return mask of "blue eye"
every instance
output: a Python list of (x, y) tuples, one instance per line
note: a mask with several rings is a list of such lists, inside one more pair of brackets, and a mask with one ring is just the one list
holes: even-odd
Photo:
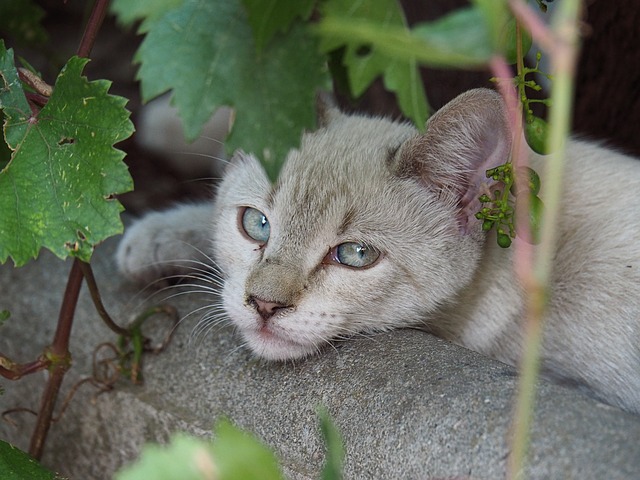
[(270, 225), (268, 219), (263, 213), (256, 209), (251, 207), (247, 207), (242, 211), (241, 224), (245, 234), (252, 239), (260, 243), (267, 243), (270, 236)]
[(352, 242), (346, 242), (332, 248), (329, 254), (332, 261), (336, 263), (356, 268), (361, 268), (369, 266), (375, 263), (380, 256), (380, 252), (376, 249), (360, 243)]

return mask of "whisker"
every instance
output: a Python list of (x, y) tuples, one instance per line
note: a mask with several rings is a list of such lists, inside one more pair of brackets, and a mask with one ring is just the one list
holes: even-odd
[[(187, 185), (195, 183), (203, 183), (205, 182), (209, 184), (209, 189), (213, 190), (215, 186), (222, 180), (222, 177), (210, 176), (202, 176), (200, 177), (192, 178), (184, 180), (179, 183), (182, 185)], [(208, 201), (205, 198), (204, 201)]]
[(217, 138), (205, 135), (200, 135), (199, 138), (210, 141), (216, 143), (217, 143), (220, 145), (224, 145), (224, 141), (221, 140)]
[(197, 324), (192, 330), (189, 336), (189, 344), (197, 346), (205, 337), (209, 335), (211, 331), (215, 328), (219, 330), (226, 326), (228, 323), (228, 319), (225, 313), (213, 313), (213, 312), (202, 317)]
[(242, 341), (244, 342), (240, 342), (236, 347), (231, 349), (230, 354), (232, 355), (238, 352), (239, 351), (246, 350), (250, 350), (248, 347), (248, 342), (246, 341)]
[(181, 155), (197, 157), (201, 157), (217, 161), (226, 164), (232, 163), (226, 158), (208, 154), (199, 152), (185, 151), (173, 151), (172, 153), (176, 155)]

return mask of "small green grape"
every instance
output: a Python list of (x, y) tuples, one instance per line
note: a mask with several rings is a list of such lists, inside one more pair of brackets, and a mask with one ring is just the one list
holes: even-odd
[(546, 121), (541, 118), (531, 115), (525, 123), (524, 131), (526, 140), (529, 145), (536, 153), (544, 155), (549, 153), (547, 146), (548, 130), (548, 125)]
[(510, 236), (505, 233), (500, 233), (500, 231), (497, 235), (497, 241), (498, 245), (502, 248), (509, 248), (512, 242)]
[(482, 226), (482, 230), (485, 231), (490, 231), (494, 224), (494, 221), (490, 220), (484, 220)]
[(537, 195), (540, 190), (540, 178), (536, 171), (528, 167), (519, 167), (516, 171), (516, 181), (512, 185), (510, 190), (512, 195), (516, 196), (522, 192), (518, 190), (518, 185), (523, 186), (524, 184), (531, 195)]

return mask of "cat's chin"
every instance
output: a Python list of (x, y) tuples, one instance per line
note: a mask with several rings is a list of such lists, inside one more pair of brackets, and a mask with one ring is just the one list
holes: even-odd
[(243, 330), (242, 333), (247, 345), (251, 351), (260, 357), (270, 361), (283, 361), (304, 358), (312, 355), (318, 352), (318, 346), (311, 344), (303, 344), (270, 332), (271, 331), (260, 329), (262, 330)]

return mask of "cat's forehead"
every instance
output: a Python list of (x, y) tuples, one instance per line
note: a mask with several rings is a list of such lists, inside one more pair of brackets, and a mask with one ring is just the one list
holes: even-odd
[(353, 197), (361, 193), (366, 194), (387, 181), (390, 174), (388, 162), (400, 145), (415, 133), (413, 128), (405, 124), (394, 123), (384, 119), (352, 116), (344, 115), (325, 128), (304, 136), (300, 148), (291, 152), (286, 161), (278, 181), (271, 193), (274, 202), (280, 197), (284, 197), (286, 201), (328, 203), (337, 196)]
[(406, 139), (415, 134), (412, 127), (379, 119), (345, 116), (328, 127), (305, 136), (300, 149), (292, 152), (287, 159), (278, 181), (269, 194), (268, 203), (282, 223), (293, 229), (304, 230), (308, 234), (320, 234), (320, 230), (339, 235), (356, 226), (360, 218), (375, 218), (375, 213), (380, 211), (380, 198), (385, 196), (393, 176), (388, 163), (394, 152)]

